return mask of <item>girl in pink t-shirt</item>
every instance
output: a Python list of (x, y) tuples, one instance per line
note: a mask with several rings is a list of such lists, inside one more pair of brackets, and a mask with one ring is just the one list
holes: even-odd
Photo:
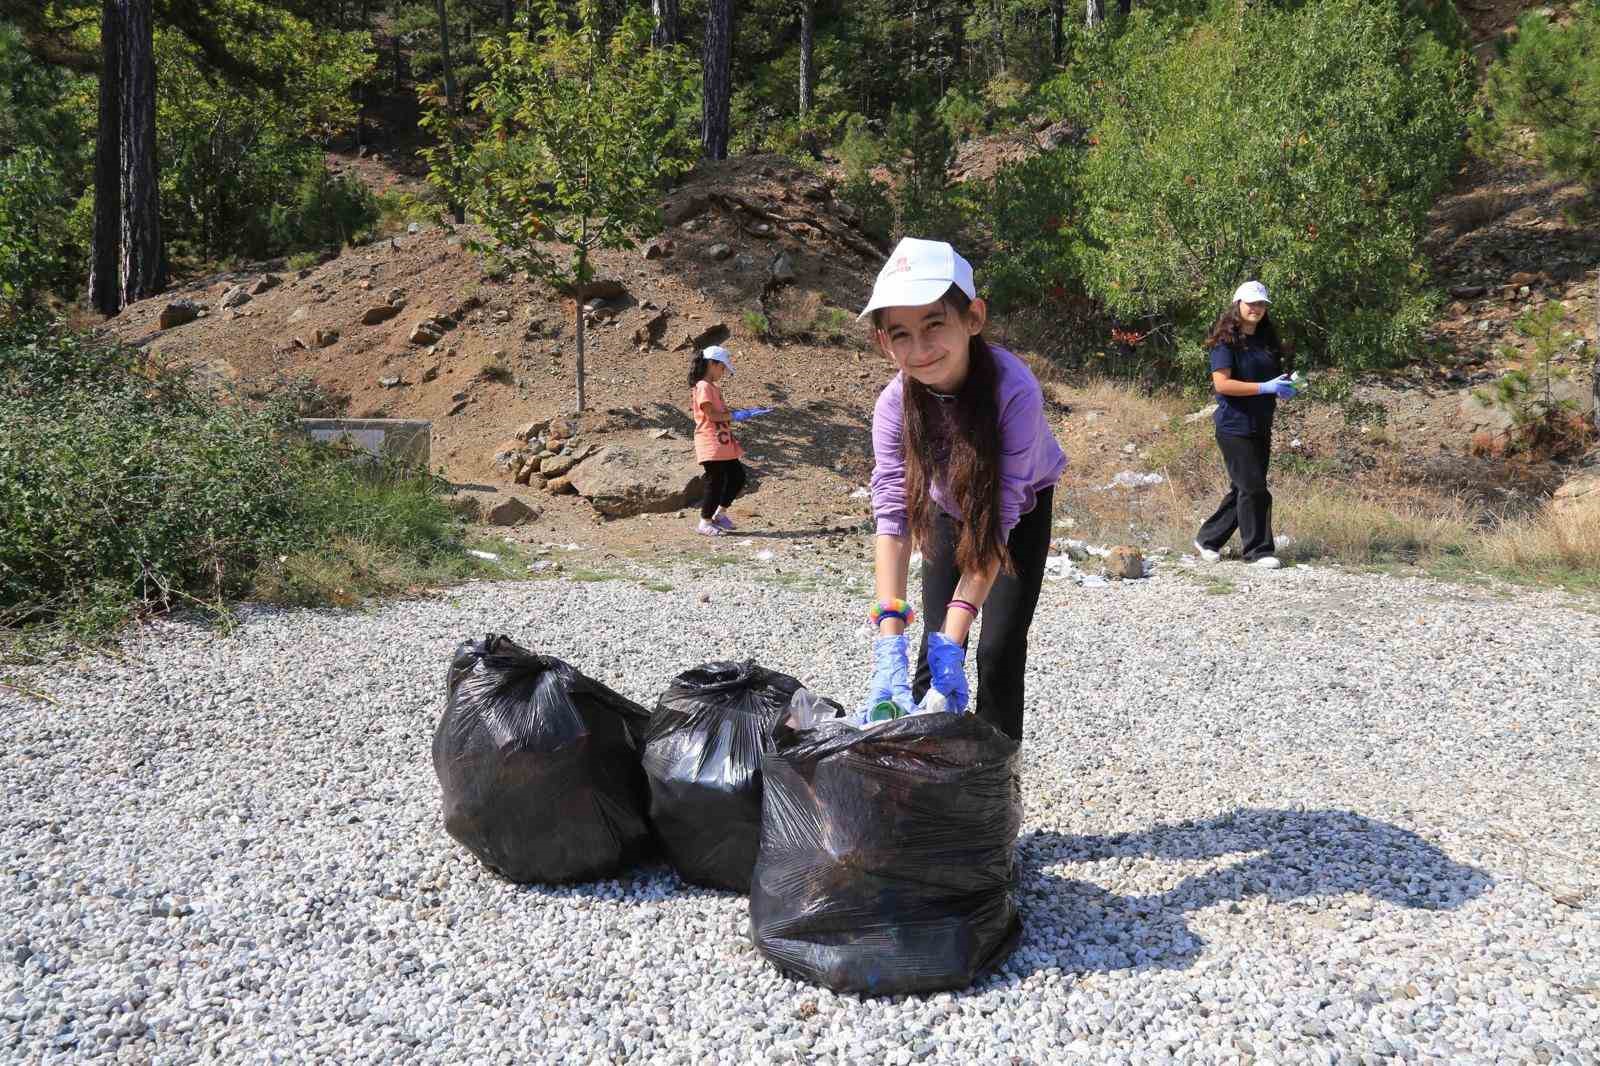
[(746, 473), (740, 459), (744, 453), (732, 432), (734, 416), (725, 403), (718, 383), (733, 372), (730, 355), (724, 347), (713, 345), (695, 358), (689, 372), (689, 383), (693, 391), (691, 404), (695, 427), (694, 435), (696, 458), (705, 471), (705, 489), (697, 531), (702, 535), (720, 536), (733, 529), (734, 524), (725, 512), (746, 484)]

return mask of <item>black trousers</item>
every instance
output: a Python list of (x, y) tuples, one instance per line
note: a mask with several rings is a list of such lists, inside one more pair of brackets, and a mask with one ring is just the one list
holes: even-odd
[(1200, 547), (1220, 551), (1237, 528), (1241, 538), (1243, 559), (1250, 561), (1274, 554), (1275, 548), (1271, 522), (1272, 498), (1267, 486), (1267, 473), (1270, 460), (1270, 436), (1241, 436), (1218, 433), (1217, 438), (1231, 485), (1215, 513), (1202, 525), (1196, 538)]
[(739, 459), (707, 461), (700, 464), (705, 472), (705, 488), (701, 506), (701, 517), (707, 520), (711, 519), (718, 507), (728, 507), (745, 486), (747, 478), (746, 471)]
[[(983, 624), (977, 654), (976, 714), (1019, 742), (1023, 733), (1024, 678), (1029, 631), (1039, 596), (1051, 539), (1053, 487), (1039, 493), (1035, 507), (1021, 518), (1006, 542), (1016, 573), (999, 576), (982, 608)], [(927, 632), (940, 630), (961, 575), (954, 562), (958, 530), (955, 520), (941, 511), (934, 525), (934, 544), (924, 550), (922, 604), (923, 632), (913, 684), (913, 696), (919, 703), (931, 684), (927, 653)]]

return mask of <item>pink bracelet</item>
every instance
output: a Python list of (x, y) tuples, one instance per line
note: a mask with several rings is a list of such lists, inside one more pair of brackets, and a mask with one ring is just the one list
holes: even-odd
[(963, 599), (953, 599), (948, 602), (947, 609), (959, 607), (969, 612), (975, 617), (979, 614), (979, 608), (970, 602)]

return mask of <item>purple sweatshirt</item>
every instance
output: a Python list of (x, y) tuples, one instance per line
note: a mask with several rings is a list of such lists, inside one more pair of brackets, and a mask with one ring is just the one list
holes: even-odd
[[(996, 394), (1000, 440), (1000, 519), (1002, 535), (1007, 537), (1023, 515), (1033, 510), (1038, 493), (1057, 483), (1067, 462), (1045, 419), (1041, 387), (1027, 366), (1012, 352), (990, 344), (997, 370)], [(907, 525), (903, 431), (903, 375), (897, 374), (883, 389), (875, 405), (872, 429), (875, 463), (870, 485), (878, 535), (906, 536)], [(932, 500), (953, 517), (960, 519), (947, 484), (937, 477), (931, 489)], [(935, 443), (936, 452), (948, 451)]]

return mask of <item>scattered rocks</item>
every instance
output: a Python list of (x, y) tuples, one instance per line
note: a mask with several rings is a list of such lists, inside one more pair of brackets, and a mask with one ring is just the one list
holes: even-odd
[(466, 410), (469, 403), (465, 398), (454, 402), (446, 415), (451, 417), (459, 415)]
[(665, 309), (648, 316), (635, 330), (632, 337), (633, 344), (638, 348), (657, 347), (665, 334), (670, 315)]
[(662, 216), (664, 224), (668, 226), (680, 225), (699, 216), (710, 208), (710, 200), (706, 195), (692, 194), (663, 205)]
[(251, 295), (260, 295), (277, 287), (282, 283), (282, 279), (277, 275), (268, 273), (261, 276), (250, 289)]
[(237, 308), (251, 301), (251, 294), (244, 285), (235, 285), (225, 291), (219, 302), (223, 308)]
[(546, 490), (555, 495), (573, 494), (576, 490), (570, 476), (557, 476), (546, 481)]
[(386, 389), (400, 387), (403, 383), (401, 376), (390, 376), (388, 377), (382, 377), (378, 379), (379, 386)]
[(309, 308), (303, 305), (295, 308), (287, 318), (288, 325), (296, 325), (306, 320), (309, 316)]
[(655, 260), (672, 257), (675, 251), (675, 243), (672, 239), (657, 237), (646, 242), (643, 249), (643, 255), (646, 260)]
[(774, 257), (769, 266), (769, 274), (773, 283), (779, 285), (793, 283), (796, 278), (796, 273), (792, 259), (786, 251), (779, 251)]
[(189, 299), (180, 299), (167, 303), (158, 314), (158, 329), (168, 329), (194, 321), (200, 317), (202, 306)]
[(724, 321), (718, 321), (696, 332), (686, 333), (673, 350), (694, 349), (698, 350), (711, 345), (721, 343), (730, 337), (730, 329)]
[(420, 379), (423, 384), (430, 383), (438, 378), (440, 372), (440, 368), (439, 364), (430, 364), (423, 372)]
[(731, 246), (722, 242), (712, 243), (706, 250), (704, 254), (707, 259), (714, 261), (723, 261), (731, 257), (733, 253)]
[(383, 304), (370, 307), (362, 314), (360, 321), (366, 326), (376, 326), (393, 318), (400, 313), (402, 308), (393, 304)]
[(320, 328), (314, 331), (312, 347), (319, 349), (329, 347), (341, 339), (339, 330), (331, 328)]

